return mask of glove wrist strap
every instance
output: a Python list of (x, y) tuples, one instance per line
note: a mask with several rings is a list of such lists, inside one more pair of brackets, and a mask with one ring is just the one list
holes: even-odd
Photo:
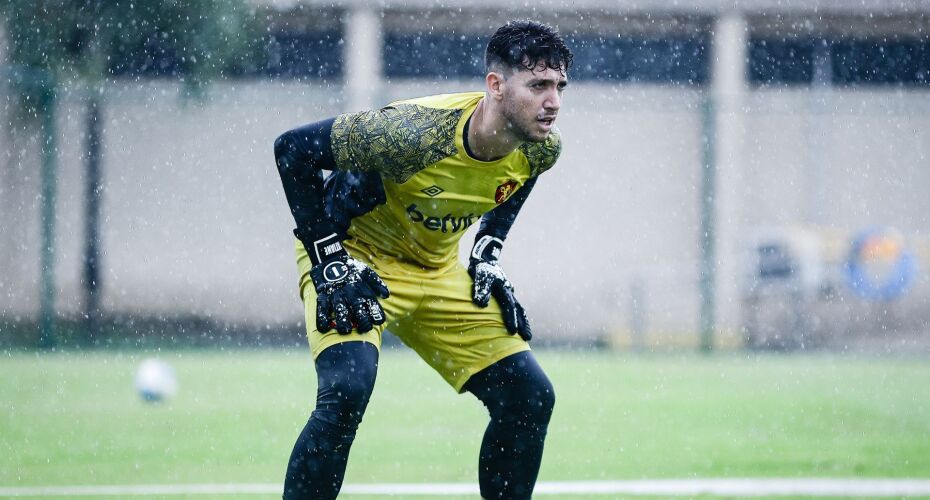
[(482, 235), (476, 239), (470, 256), (471, 259), (489, 261), (497, 261), (500, 255), (503, 245), (503, 240), (490, 235)]
[(344, 248), (337, 233), (333, 233), (326, 236), (315, 238), (295, 228), (294, 233), (303, 244), (313, 265), (315, 266), (330, 259), (343, 256), (349, 256)]

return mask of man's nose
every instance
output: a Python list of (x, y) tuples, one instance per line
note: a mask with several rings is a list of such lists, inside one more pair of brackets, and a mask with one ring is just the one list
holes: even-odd
[(552, 91), (547, 93), (547, 96), (543, 104), (544, 109), (548, 111), (559, 111), (561, 104), (561, 97), (557, 89), (553, 89)]

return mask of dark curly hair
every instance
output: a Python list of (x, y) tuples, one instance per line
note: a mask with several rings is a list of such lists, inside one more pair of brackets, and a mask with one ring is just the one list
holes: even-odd
[(513, 20), (500, 27), (491, 38), (487, 46), (485, 60), (487, 72), (496, 69), (518, 70), (535, 68), (541, 63), (554, 70), (566, 73), (572, 62), (573, 55), (556, 29), (545, 24), (529, 20)]

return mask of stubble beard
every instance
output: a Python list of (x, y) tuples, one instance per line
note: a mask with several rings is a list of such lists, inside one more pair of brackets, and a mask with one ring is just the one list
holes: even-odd
[(520, 142), (544, 143), (548, 137), (548, 132), (539, 137), (534, 135), (532, 130), (535, 124), (535, 117), (527, 124), (519, 109), (514, 108), (513, 101), (508, 99), (505, 102), (503, 113), (507, 121), (508, 128)]

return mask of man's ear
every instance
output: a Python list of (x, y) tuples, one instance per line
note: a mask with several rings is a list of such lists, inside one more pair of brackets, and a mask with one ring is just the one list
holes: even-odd
[(503, 74), (496, 72), (489, 72), (486, 76), (486, 85), (489, 96), (496, 101), (500, 101), (503, 99), (504, 87), (507, 84)]

